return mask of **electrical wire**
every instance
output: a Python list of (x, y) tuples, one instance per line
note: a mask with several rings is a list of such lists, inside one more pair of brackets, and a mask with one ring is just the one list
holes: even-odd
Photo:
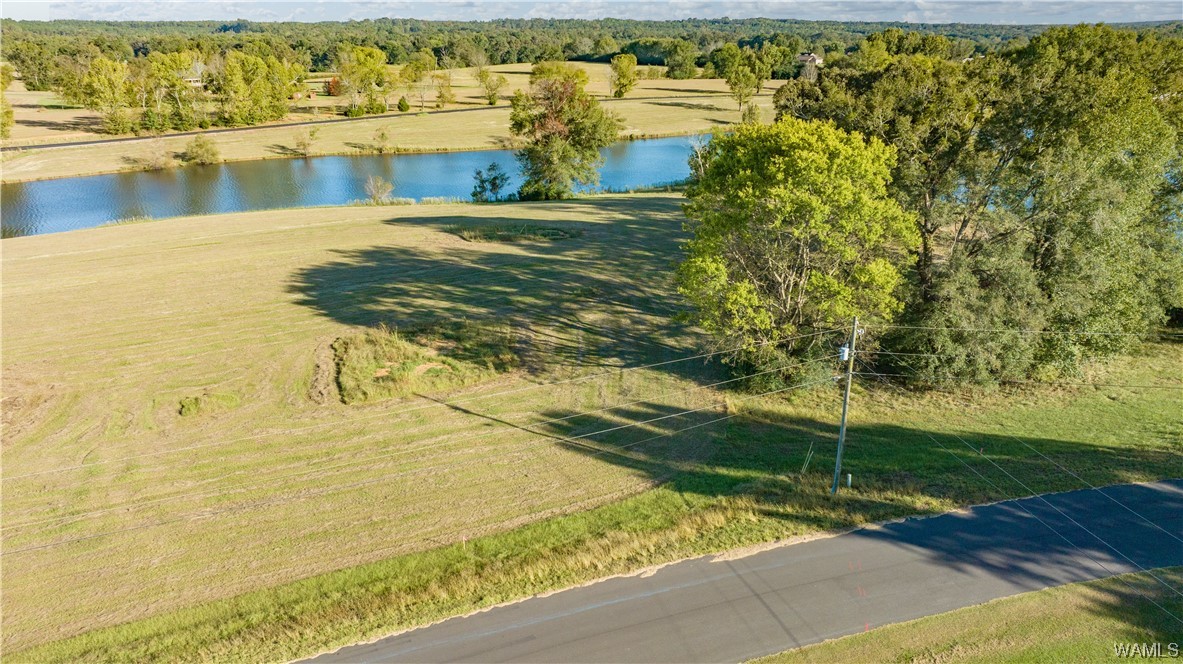
[(1180, 597), (1183, 597), (1183, 592), (1167, 583), (1151, 571), (1149, 571), (1091, 530), (1050, 502), (1042, 495), (1038, 495), (1026, 484), (996, 462), (988, 457), (979, 450), (975, 450), (972, 445), (958, 434), (951, 433), (957, 438), (968, 448), (978, 454), (997, 468), (1020, 486), (1030, 495), (1044, 503), (1109, 549), (1143, 572), (1148, 574), (1157, 580), (1166, 588)]
[[(1017, 500), (1013, 502), (1030, 516), (1035, 519), (1046, 528), (1097, 565), (1111, 576), (1119, 580), (1140, 596), (1153, 604), (1174, 620), (1183, 626), (1183, 620), (1172, 612), (1142, 592), (1137, 588), (1087, 552), (1056, 529), (1031, 511), (1022, 501)], [(1007, 495), (1000, 487), (959, 456), (950, 450), (931, 434), (926, 434), (931, 440), (981, 478), (1001, 494)]]
[(1155, 334), (1170, 336), (1183, 336), (1183, 332), (1168, 332), (1164, 331), (1149, 333), (1135, 333), (1075, 330), (1047, 330), (1004, 328), (945, 327), (939, 326), (917, 326), (886, 324), (874, 325), (874, 327), (886, 329), (896, 329), (942, 331), (972, 332), (1009, 333), (1042, 334), (1103, 336), (1120, 336), (1146, 338)]
[[(0, 556), (17, 555), (23, 553), (57, 547), (107, 536), (142, 530), (185, 521), (194, 521), (233, 512), (247, 511), (328, 494), (388, 480), (399, 475), (395, 474), (331, 488), (312, 494), (304, 494), (290, 499), (278, 499), (271, 501), (200, 514), (196, 516), (184, 516), (157, 522), (67, 539), (45, 544), (4, 551)], [(726, 405), (726, 400), (706, 406), (612, 427), (574, 436), (556, 438), (556, 442), (581, 445), (580, 441), (595, 436), (695, 413)], [(743, 400), (767, 396), (831, 381), (831, 376), (827, 378), (803, 383), (739, 398)], [(601, 450), (610, 454), (613, 450)], [(549, 436), (536, 432), (532, 432), (538, 435)]]
[[(432, 408), (449, 407), (478, 400), (520, 393), (532, 390), (620, 375), (624, 373), (669, 365), (697, 359), (703, 359), (744, 349), (746, 345), (670, 360), (612, 370), (561, 380), (534, 384), (487, 394), (479, 394), (448, 401), (438, 401), (394, 412), (384, 412), (366, 416), (316, 424), (285, 430), (256, 434), (226, 441), (194, 445), (58, 468), (4, 477), (0, 477), (0, 482), (92, 468), (96, 466), (123, 462), (199, 449), (215, 448), (275, 436), (288, 435), (361, 422), (379, 418), (400, 417), (410, 413)], [(835, 328), (758, 343), (756, 347), (812, 337), (839, 331)]]
[(1179, 542), (1183, 545), (1183, 538), (1167, 530), (1158, 524), (1112, 496), (1063, 465), (1050, 458), (1045, 454), (1022, 439), (1010, 433), (1004, 434), (1023, 445), (1060, 469), (1086, 485), (1091, 489), (1097, 490), (1100, 494), (1153, 527)]
[[(226, 487), (211, 491), (188, 494), (183, 493), (142, 501), (125, 503), (87, 511), (7, 525), (0, 527), (0, 532), (16, 530), (52, 523), (76, 523), (96, 515), (117, 511), (137, 509), (145, 506), (183, 499), (199, 499), (208, 497), (229, 495), (225, 489), (230, 489), (232, 494), (248, 493), (262, 489), (280, 480), (312, 475), (316, 476), (330, 470), (335, 470), (409, 454), (416, 454), (431, 449), (506, 432), (502, 427), (459, 438), (450, 438), (437, 444), (399, 450), (361, 459), (357, 459), (331, 466), (282, 475), (262, 485)], [(773, 368), (705, 385), (698, 385), (668, 393), (666, 395), (683, 394), (717, 387), (760, 376), (813, 364), (831, 359), (827, 357)], [(639, 399), (533, 423), (510, 424), (528, 431), (528, 427), (539, 427), (648, 402), (648, 399)]]

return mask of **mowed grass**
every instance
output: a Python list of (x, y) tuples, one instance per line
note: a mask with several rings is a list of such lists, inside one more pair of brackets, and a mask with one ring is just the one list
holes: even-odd
[[(376, 131), (386, 129), (390, 148), (400, 151), (480, 150), (504, 147), (510, 139), (508, 99), (515, 89), (528, 86), (529, 64), (492, 67), (510, 80), (497, 107), (485, 104), (470, 70), (455, 70), (454, 81), (458, 102), (439, 113), (429, 105), (424, 113), (415, 106), (411, 112), (386, 114), (344, 122), (321, 124), (310, 151), (312, 155), (369, 153), (377, 151)], [(584, 63), (579, 66), (589, 71), (589, 89), (624, 120), (621, 138), (697, 134), (740, 121), (739, 113), (724, 81), (718, 79), (644, 80), (623, 100), (610, 97), (608, 65)], [(9, 153), (3, 154), (3, 182), (12, 182), (138, 170), (156, 154), (180, 155), (191, 137), (164, 137), (160, 139)], [(247, 131), (209, 134), (225, 161), (292, 157), (302, 127), (259, 127)], [(71, 111), (46, 110), (37, 100), (53, 93), (21, 93), (14, 96), (16, 127), (14, 136), (23, 136), (24, 127), (62, 127), (69, 130), (60, 140), (79, 140), (103, 138), (95, 134), (78, 135), (79, 129), (95, 126), (87, 111), (79, 111), (79, 118), (56, 117)], [(773, 119), (772, 93), (779, 81), (769, 81), (757, 100), (767, 121)], [(329, 116), (294, 113), (286, 121), (327, 120)]]
[[(423, 549), (600, 503), (650, 487), (655, 480), (642, 471), (602, 461), (527, 428), (549, 408), (593, 409), (643, 394), (647, 407), (673, 410), (710, 405), (716, 396), (690, 388), (714, 370), (697, 362), (539, 390), (534, 383), (693, 354), (698, 338), (668, 321), (673, 308), (666, 272), (682, 233), (676, 197), (635, 196), (547, 205), (482, 206), (452, 205), (284, 211), (142, 224), (4, 241), (3, 632), (6, 651), (178, 607), (405, 552)], [(333, 342), (380, 323), (399, 329), (459, 320), (490, 321), (510, 330), (522, 367), (463, 395), (446, 392), (356, 406), (311, 397), (324, 369), (334, 363)], [(470, 243), (445, 230), (482, 223), (574, 227), (581, 237), (552, 243)], [(705, 446), (678, 442), (674, 457), (706, 454)], [(448, 408), (434, 399), (468, 398), (462, 407)], [(186, 406), (218, 394), (217, 408)], [(501, 398), (482, 395), (506, 390), (520, 390)]]
[[(864, 633), (755, 660), (759, 664), (836, 663), (840, 662), (981, 663), (1008, 662), (1059, 664), (1066, 662), (1097, 662), (1118, 659), (1114, 644), (1161, 644), (1161, 657), (1170, 658), (1168, 643), (1183, 648), (1181, 627), (1162, 610), (1183, 616), (1183, 599), (1169, 591), (1150, 574), (1140, 573), (1085, 583), (1072, 584), (1001, 599), (965, 609), (880, 628)], [(1183, 567), (1156, 570), (1153, 575), (1176, 588), (1183, 587)]]
[[(875, 383), (860, 383), (854, 396), (846, 461), (855, 487), (833, 499), (828, 492), (840, 394), (835, 386), (762, 397), (724, 392), (725, 373), (699, 358), (628, 372), (620, 368), (694, 356), (704, 340), (669, 318), (681, 306), (668, 278), (683, 237), (678, 196), (633, 194), (546, 204), (365, 207), (248, 213), (114, 227), (4, 241), (4, 650), (17, 660), (284, 660), (488, 605), (681, 557), (895, 517), (1082, 485), (1056, 463), (1097, 485), (1183, 476), (1181, 344), (1151, 344), (1142, 355), (1091, 369), (1100, 387), (916, 395)], [(513, 329), (521, 368), (462, 391), (348, 406), (317, 391), (335, 341), (383, 323), (397, 328), (458, 320), (493, 321)], [(555, 242), (468, 242), (449, 231), (486, 223), (493, 229), (534, 225), (578, 231)], [(179, 415), (183, 400), (211, 394), (236, 396), (191, 417)], [(1014, 483), (982, 459), (985, 454), (1022, 481)], [(966, 471), (957, 455), (993, 479), (993, 485)]]

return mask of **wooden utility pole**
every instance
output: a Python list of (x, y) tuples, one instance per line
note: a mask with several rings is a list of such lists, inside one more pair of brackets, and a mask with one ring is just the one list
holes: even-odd
[(843, 357), (847, 363), (842, 411), (833, 481), (831, 493), (836, 494), (839, 487), (841, 473), (842, 457), (847, 425), (847, 414), (853, 376), (854, 360), (858, 328), (858, 320), (855, 316), (852, 323), (851, 335), (847, 346), (842, 349)]

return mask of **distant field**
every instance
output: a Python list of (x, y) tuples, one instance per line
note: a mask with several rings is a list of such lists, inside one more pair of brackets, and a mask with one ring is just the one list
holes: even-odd
[[(698, 388), (723, 379), (720, 368), (699, 358), (631, 372), (619, 368), (686, 358), (701, 352), (703, 338), (669, 320), (681, 305), (668, 280), (683, 234), (678, 195), (630, 195), (541, 204), (405, 206), (283, 210), (152, 222), (3, 241), (3, 618), (5, 654), (98, 630), (24, 655), (29, 660), (142, 659), (187, 655), (249, 661), (287, 658), (511, 598), (683, 556), (887, 518), (1081, 485), (1004, 434), (1016, 433), (1097, 485), (1183, 476), (1183, 418), (1178, 407), (1183, 344), (1151, 344), (1144, 355), (1089, 370), (1107, 387), (916, 395), (864, 382), (856, 390), (847, 463), (856, 487), (833, 501), (827, 491), (837, 415), (837, 389), (827, 388), (788, 401)], [(381, 322), (400, 329), (440, 320), (486, 322), (511, 330), (519, 368), (454, 392), (346, 406), (334, 394), (334, 341)], [(1004, 485), (1003, 494), (975, 478), (927, 435), (956, 448), (963, 441), (1009, 466), (1029, 487)], [(570, 230), (539, 241), (493, 242), (514, 227)], [(646, 424), (579, 439), (570, 438), (640, 421)], [(535, 384), (592, 375), (593, 379), (537, 388)], [(1171, 390), (1110, 387), (1119, 384), (1170, 386)]]
[[(1117, 578), (1074, 584), (1028, 593), (909, 622), (878, 628), (864, 634), (855, 635), (756, 660), (754, 664), (841, 663), (874, 661), (972, 663), (1016, 662), (1049, 664), (1117, 660), (1113, 645), (1162, 643), (1162, 657), (1168, 657), (1167, 643), (1182, 647), (1180, 626), (1165, 615), (1159, 606), (1177, 615), (1183, 614), (1183, 601), (1147, 574), (1131, 574)], [(1155, 575), (1176, 588), (1183, 587), (1183, 567), (1155, 571)]]
[[(312, 149), (312, 154), (346, 154), (371, 151), (377, 129), (387, 127), (392, 147), (402, 150), (419, 151), (489, 149), (502, 146), (508, 138), (509, 98), (515, 89), (528, 85), (529, 64), (492, 67), (510, 80), (499, 105), (490, 108), (481, 98), (470, 70), (455, 70), (454, 81), (457, 102), (446, 109), (472, 111), (436, 115), (429, 97), (427, 115), (420, 115), (416, 98), (411, 111), (321, 125)], [(606, 99), (607, 107), (624, 117), (623, 137), (700, 133), (738, 121), (739, 113), (722, 80), (643, 80), (625, 99), (611, 99), (607, 65), (580, 63), (589, 73), (589, 91)], [(75, 176), (139, 169), (144, 159), (156, 152), (180, 154), (190, 137), (165, 137), (159, 142), (139, 141), (4, 154), (1, 161), (4, 182)], [(8, 94), (14, 106), (16, 124), (10, 145), (102, 139), (104, 135), (94, 133), (98, 116), (87, 110), (46, 108), (57, 102), (53, 93), (31, 93), (18, 90), (19, 80)], [(262, 126), (243, 132), (211, 134), (225, 160), (238, 160), (289, 157), (300, 128)], [(758, 100), (768, 121), (772, 118), (771, 92), (779, 82), (770, 81)], [(289, 115), (287, 121), (329, 119), (329, 115), (314, 116), (305, 108)], [(310, 104), (319, 109), (325, 103), (344, 104), (344, 99), (319, 97)]]

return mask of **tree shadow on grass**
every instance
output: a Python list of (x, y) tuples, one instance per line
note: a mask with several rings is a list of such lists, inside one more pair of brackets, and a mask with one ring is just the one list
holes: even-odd
[(280, 144), (272, 144), (265, 147), (271, 153), (289, 157), (308, 157), (309, 155), (303, 151), (293, 147)]
[[(576, 368), (633, 366), (694, 355), (700, 338), (670, 318), (682, 305), (673, 294), (669, 272), (681, 238), (681, 220), (676, 202), (666, 199), (604, 199), (515, 206), (509, 209), (545, 215), (509, 216), (496, 206), (476, 207), (470, 215), (409, 216), (388, 220), (395, 229), (409, 225), (441, 231), (480, 225), (510, 226), (539, 223), (581, 231), (579, 237), (523, 243), (463, 242), (450, 233), (419, 244), (392, 244), (337, 252), (334, 261), (297, 270), (288, 288), (301, 303), (338, 322), (360, 326), (387, 325), (399, 329), (443, 320), (508, 321), (537, 354), (545, 356), (547, 365)], [(686, 375), (717, 375), (696, 362), (670, 367)]]
[(699, 110), (721, 111), (730, 110), (716, 104), (711, 104), (699, 102), (658, 101), (644, 102), (650, 105), (685, 108)]
[[(738, 505), (773, 526), (760, 526), (773, 537), (802, 532), (840, 529), (922, 513), (934, 498), (964, 505), (987, 504), (980, 508), (923, 519), (911, 519), (853, 532), (850, 536), (920, 556), (955, 578), (987, 575), (990, 580), (973, 587), (988, 598), (1144, 569), (1183, 565), (1183, 479), (1151, 485), (1124, 484), (1135, 476), (1183, 477), (1183, 459), (1166, 449), (1128, 448), (1119, 450), (1083, 442), (962, 432), (939, 432), (888, 424), (850, 426), (842, 470), (854, 474), (854, 488), (829, 495), (837, 434), (837, 424), (758, 410), (732, 414), (721, 407), (678, 415), (685, 410), (668, 404), (644, 403), (587, 415), (558, 410), (542, 413), (546, 419), (567, 418), (544, 427), (568, 449), (644, 473), (672, 490)], [(1180, 627), (1153, 607), (1133, 614), (1143, 620), (1157, 611), (1156, 622), (1138, 623), (1122, 609), (1139, 596), (1124, 586), (1113, 586), (1089, 609), (1103, 616), (1129, 621), (1130, 633), (1161, 637)], [(1063, 471), (1062, 465), (1104, 491), (1078, 491), (1088, 485)], [(1160, 586), (1158, 596), (1178, 603), (1183, 598)], [(1007, 499), (1053, 492), (1045, 498)], [(1134, 514), (1113, 501), (1136, 506)]]
[(102, 119), (98, 117), (83, 116), (69, 119), (55, 120), (45, 120), (26, 118), (15, 119), (15, 124), (23, 126), (45, 128), (62, 131), (79, 132), (102, 133), (103, 128)]

